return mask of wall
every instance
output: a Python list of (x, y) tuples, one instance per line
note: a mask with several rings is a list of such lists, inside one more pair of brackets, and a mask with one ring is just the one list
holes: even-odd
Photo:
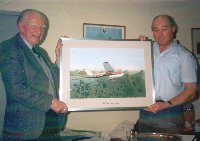
[[(15, 12), (1, 11), (0, 9), (0, 33), (4, 33), (2, 34), (0, 34), (0, 42), (9, 38), (15, 35), (18, 31), (16, 23), (17, 19), (19, 13)], [(3, 123), (5, 108), (6, 98), (5, 94), (5, 90), (1, 76), (1, 72), (0, 75), (0, 101), (1, 105), (0, 112), (0, 131), (1, 133)], [(6, 27), (13, 27), (11, 28), (4, 28)], [(9, 17), (8, 15), (9, 13)]]
[[(151, 22), (154, 17), (159, 14), (168, 14), (173, 16), (176, 20), (179, 25), (179, 31), (177, 37), (182, 44), (186, 46), (190, 50), (192, 50), (191, 43), (191, 27), (200, 27), (200, 15), (199, 17), (200, 9), (200, 1), (196, 0), (191, 1), (189, 0), (147, 0), (149, 1), (141, 0), (41, 0), (0, 0), (0, 10), (16, 11), (20, 11), (26, 8), (34, 8), (43, 11), (48, 17), (50, 21), (50, 27), (46, 41), (41, 45), (48, 51), (53, 62), (55, 59), (54, 50), (56, 43), (58, 39), (61, 35), (67, 35), (72, 38), (83, 38), (83, 23), (109, 24), (114, 25), (122, 25), (126, 26), (126, 38), (137, 38), (141, 34), (148, 36), (149, 38), (153, 38), (151, 32), (150, 28)], [(138, 111), (119, 111), (85, 112), (76, 112), (70, 113), (68, 119), (67, 128), (103, 131), (103, 136), (108, 136), (108, 133), (115, 129), (118, 124), (123, 121), (127, 120), (133, 123), (137, 120), (138, 116)], [(197, 113), (198, 118), (200, 113)]]

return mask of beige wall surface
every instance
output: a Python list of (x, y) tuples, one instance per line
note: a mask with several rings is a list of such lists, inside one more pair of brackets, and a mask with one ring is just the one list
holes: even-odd
[[(83, 38), (83, 23), (106, 24), (126, 26), (126, 38), (128, 39), (137, 38), (141, 34), (145, 35), (152, 39), (152, 35), (150, 27), (152, 20), (156, 15), (163, 14), (169, 14), (175, 18), (179, 27), (179, 31), (176, 38), (186, 47), (190, 50), (192, 50), (191, 41), (191, 27), (200, 27), (200, 1), (196, 0), (0, 0), (0, 10), (15, 11), (20, 11), (27, 8), (32, 8), (37, 9), (43, 12), (48, 16), (50, 23), (50, 28), (48, 32), (48, 35), (45, 41), (42, 45), (48, 52), (52, 60), (55, 61), (55, 56), (54, 51), (57, 40), (62, 35), (67, 35), (72, 38)], [(73, 112), (69, 114), (68, 121), (66, 127), (76, 129), (93, 130), (102, 131), (104, 136), (108, 136), (109, 132), (115, 129), (120, 122), (127, 120), (133, 124), (138, 118), (138, 110), (133, 111), (112, 111), (90, 112)], [(199, 114), (197, 114), (198, 118)]]

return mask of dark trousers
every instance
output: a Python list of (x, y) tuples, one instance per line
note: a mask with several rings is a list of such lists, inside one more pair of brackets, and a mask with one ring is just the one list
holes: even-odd
[(183, 111), (183, 107), (181, 106), (176, 106), (171, 108), (165, 109), (156, 113), (148, 112), (144, 110), (141, 110), (140, 112), (139, 119), (137, 124), (138, 128), (138, 132), (143, 133), (167, 133), (178, 134), (182, 132), (183, 124), (184, 126)]

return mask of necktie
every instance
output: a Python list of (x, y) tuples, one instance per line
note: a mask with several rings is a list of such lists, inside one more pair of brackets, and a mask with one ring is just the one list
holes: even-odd
[(40, 54), (34, 46), (32, 49), (35, 54), (36, 54), (38, 58), (40, 58)]

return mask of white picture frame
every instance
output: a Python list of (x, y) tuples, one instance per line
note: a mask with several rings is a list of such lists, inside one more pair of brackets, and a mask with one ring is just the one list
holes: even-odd
[[(60, 62), (60, 86), (59, 93), (60, 99), (66, 103), (70, 111), (112, 110), (129, 109), (139, 109), (153, 104), (155, 99), (152, 66), (152, 45), (151, 41), (125, 40), (93, 40), (81, 39), (61, 38), (63, 46), (62, 48)], [(113, 70), (109, 70), (110, 65)], [(86, 73), (86, 69), (91, 72)]]

